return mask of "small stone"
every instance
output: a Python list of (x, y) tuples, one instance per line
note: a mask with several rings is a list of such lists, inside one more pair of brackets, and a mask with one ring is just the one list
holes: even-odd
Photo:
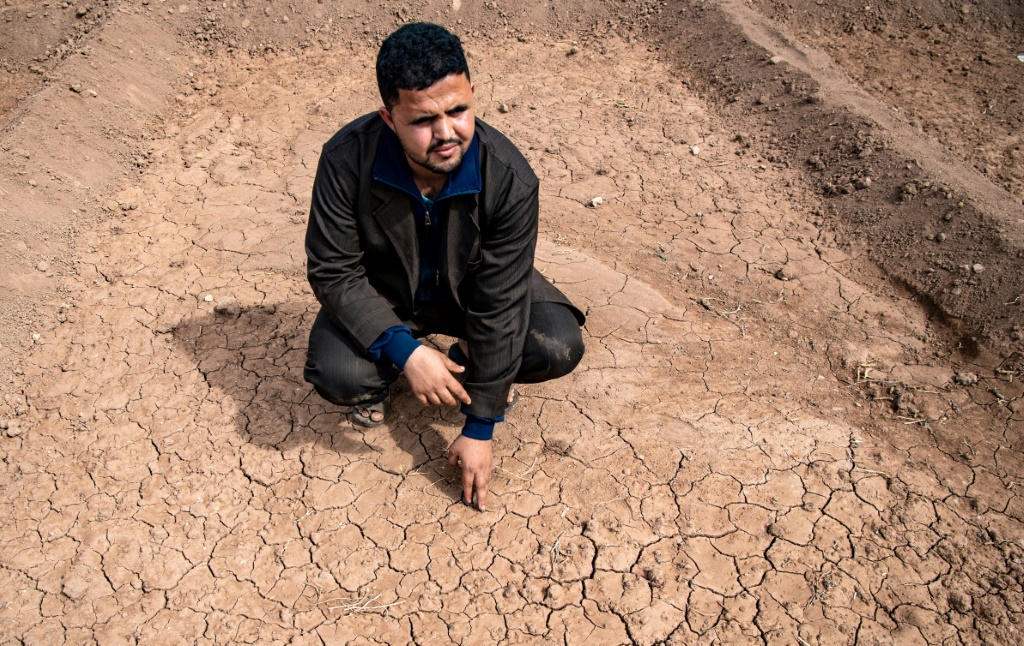
[(508, 113), (510, 110), (509, 106), (505, 103), (500, 103), (498, 107), (498, 111), (503, 114)]
[(28, 184), (33, 187), (37, 186), (37, 182), (34, 180), (30, 180), (32, 179), (28, 180)]
[(567, 52), (566, 56), (571, 56), (577, 54), (579, 50), (577, 46), (573, 45)]
[(976, 263), (971, 266), (972, 273), (979, 274), (985, 271), (985, 266), (980, 263)]
[(73, 601), (78, 601), (85, 597), (91, 587), (88, 582), (81, 578), (74, 577), (67, 580), (62, 587), (62, 591), (67, 597)]
[(964, 614), (970, 612), (972, 604), (972, 600), (970, 596), (962, 592), (956, 591), (949, 592), (948, 600), (950, 607), (957, 612)]
[(88, 13), (90, 8), (86, 7), (79, 7), (76, 11), (76, 16), (77, 18), (81, 18), (85, 17)]
[(288, 16), (283, 16), (281, 19), (282, 23), (286, 23), (290, 22), (290, 20)]
[(785, 59), (780, 55), (775, 55), (770, 58), (770, 63), (773, 65), (777, 65), (782, 63)]
[(648, 581), (652, 588), (660, 588), (664, 586), (665, 582), (665, 576), (659, 568), (649, 567), (644, 571), (644, 578)]
[(861, 190), (866, 189), (870, 187), (872, 182), (872, 177), (865, 177), (858, 179), (854, 182), (856, 189)]
[(965, 386), (969, 386), (977, 384), (979, 380), (978, 376), (972, 372), (958, 372), (955, 377), (955, 382), (960, 385)]
[(69, 89), (74, 92), (80, 94), (82, 91), (82, 87), (80, 84), (74, 83), (69, 86)]
[(22, 434), (23, 430), (19, 422), (15, 420), (0, 422), (0, 427), (2, 427), (8, 437), (16, 437)]
[(604, 201), (602, 197), (598, 196), (596, 197), (595, 197), (589, 202), (589, 206), (595, 208), (601, 205)]
[(49, 268), (49, 264), (45, 261), (40, 261), (36, 266), (37, 270), (41, 272), (46, 272)]
[(700, 150), (699, 146), (693, 145), (695, 146), (691, 146), (690, 150), (691, 154), (695, 156), (699, 155), (700, 151)]
[(776, 279), (783, 281), (790, 281), (797, 278), (797, 274), (792, 266), (788, 265), (785, 265), (776, 271), (774, 275)]
[(99, 96), (98, 95), (97, 91), (91, 89), (87, 92), (91, 97), (95, 98)]
[(20, 240), (14, 243), (14, 249), (20, 252), (24, 252), (28, 250), (28, 245), (23, 241)]
[(237, 316), (240, 312), (240, 305), (233, 299), (229, 298), (215, 305), (214, 312), (219, 315), (226, 316)]
[(945, 241), (947, 237), (945, 233), (940, 233), (935, 236), (935, 241), (940, 243)]
[(204, 301), (207, 302), (211, 302), (215, 299), (214, 298), (212, 295), (208, 294), (204, 296)]

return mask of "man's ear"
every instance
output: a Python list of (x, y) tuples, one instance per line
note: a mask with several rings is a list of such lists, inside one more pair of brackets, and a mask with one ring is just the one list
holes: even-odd
[(387, 125), (395, 132), (395, 128), (392, 116), (387, 108), (382, 106), (380, 107), (378, 112)]

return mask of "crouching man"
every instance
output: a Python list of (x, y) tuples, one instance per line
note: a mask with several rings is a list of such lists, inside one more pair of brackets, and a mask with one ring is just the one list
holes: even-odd
[[(416, 398), (425, 406), (460, 406), (466, 417), (462, 432), (449, 449), (449, 463), (461, 466), (463, 500), (484, 510), (492, 468), (491, 440), (495, 425), (517, 400), (513, 383), (539, 383), (571, 373), (583, 356), (582, 313), (533, 268), (538, 226), (538, 180), (522, 154), (499, 132), (474, 116), (474, 87), (459, 38), (437, 25), (414, 22), (398, 29), (384, 41), (377, 56), (376, 71), (383, 107), (346, 125), (324, 145), (316, 174), (306, 240), (309, 281), (321, 306), (310, 333), (305, 378), (326, 401), (352, 407), (352, 423), (368, 427), (385, 423), (390, 410), (389, 386), (404, 372)], [(446, 355), (417, 340), (430, 333), (459, 338)]]

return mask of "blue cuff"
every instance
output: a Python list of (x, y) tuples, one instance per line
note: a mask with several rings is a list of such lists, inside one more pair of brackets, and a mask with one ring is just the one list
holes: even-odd
[(421, 344), (412, 335), (411, 331), (408, 327), (399, 325), (387, 329), (368, 347), (368, 355), (371, 361), (379, 361), (382, 356), (391, 362), (401, 370), (410, 356)]
[(462, 434), (472, 439), (483, 440), (491, 440), (493, 436), (493, 432), (495, 423), (504, 421), (504, 416), (497, 418), (486, 418), (471, 414), (465, 412), (466, 420)]

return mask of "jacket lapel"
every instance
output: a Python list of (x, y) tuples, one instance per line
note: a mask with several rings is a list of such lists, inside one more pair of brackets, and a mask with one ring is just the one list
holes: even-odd
[(447, 265), (446, 269), (452, 293), (457, 303), (461, 304), (458, 293), (458, 288), (465, 275), (466, 269), (472, 255), (478, 248), (479, 230), (476, 193), (455, 198), (450, 208), (446, 259)]
[(404, 193), (375, 180), (371, 191), (376, 199), (373, 214), (390, 240), (401, 260), (412, 294), (415, 294), (418, 284), (418, 273), (419, 261), (415, 227), (411, 210), (408, 203), (409, 197)]

